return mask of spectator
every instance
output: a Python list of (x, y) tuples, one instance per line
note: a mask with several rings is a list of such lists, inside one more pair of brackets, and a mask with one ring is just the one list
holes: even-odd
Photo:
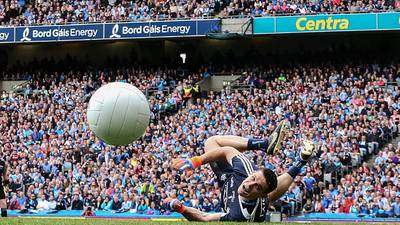
[(201, 210), (205, 212), (210, 212), (212, 209), (212, 205), (207, 197), (206, 199), (205, 197), (203, 204), (201, 204)]
[(221, 212), (221, 207), (220, 203), (218, 199), (213, 199), (211, 209), (212, 212)]
[(25, 209), (31, 210), (35, 210), (37, 209), (38, 201), (36, 200), (36, 196), (35, 194), (31, 194), (29, 199), (28, 200), (26, 204)]
[(79, 198), (79, 194), (76, 193), (76, 195), (75, 193), (72, 201), (71, 204), (71, 210), (83, 210), (83, 203)]
[(59, 210), (66, 210), (67, 208), (67, 203), (65, 199), (63, 197), (62, 193), (59, 193), (56, 204), (56, 208), (54, 209)]
[(141, 189), (142, 196), (143, 195), (147, 195), (149, 193), (154, 193), (154, 185), (150, 183), (148, 179), (147, 178)]
[(316, 184), (316, 179), (315, 181), (314, 177), (311, 177), (311, 173), (308, 172), (304, 178), (303, 179), (304, 185), (305, 183), (306, 191), (306, 197), (312, 197), (313, 195), (313, 190), (315, 182)]
[(396, 202), (392, 203), (393, 213), (396, 218), (400, 218), (400, 196), (397, 196), (395, 201)]
[(38, 210), (49, 210), (49, 203), (46, 199), (46, 196), (45, 195), (41, 195), (38, 201), (36, 202), (38, 202), (36, 208)]
[(122, 206), (122, 204), (117, 194), (114, 194), (113, 199), (111, 202), (110, 201), (106, 208), (109, 210), (116, 211), (120, 210)]
[(314, 207), (311, 201), (311, 199), (307, 199), (306, 203), (303, 207), (303, 212), (306, 213), (310, 213), (314, 212)]
[(139, 213), (144, 213), (148, 208), (148, 206), (144, 199), (141, 199), (140, 201), (140, 205), (138, 206), (137, 211)]
[(109, 210), (108, 205), (111, 203), (109, 198), (107, 195), (104, 200), (101, 204), (100, 209), (108, 211), (106, 210)]
[(53, 195), (50, 195), (49, 198), (48, 202), (49, 210), (56, 210), (57, 204), (57, 202), (55, 200)]
[(132, 203), (129, 199), (128, 195), (124, 195), (123, 197), (123, 201), (121, 205), (121, 211), (126, 212), (130, 211), (132, 207)]
[(22, 209), (19, 201), (18, 200), (17, 195), (18, 194), (14, 193), (8, 205), (8, 209), (13, 210), (20, 210)]

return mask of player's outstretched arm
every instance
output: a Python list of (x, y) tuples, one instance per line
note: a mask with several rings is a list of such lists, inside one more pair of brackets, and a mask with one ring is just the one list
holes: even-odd
[(277, 187), (275, 190), (268, 194), (268, 196), (270, 203), (272, 203), (277, 200), (287, 191), (294, 180), (294, 179), (300, 172), (303, 166), (307, 164), (307, 163), (311, 158), (313, 154), (315, 146), (309, 141), (304, 141), (304, 145), (302, 151), (301, 150), (301, 155), (297, 162), (294, 163), (287, 173), (281, 175), (276, 179), (278, 180)]
[(192, 221), (199, 221), (204, 222), (215, 221), (219, 221), (221, 217), (224, 214), (218, 213), (213, 214), (209, 213), (206, 213), (191, 207), (186, 207), (186, 209), (185, 211), (181, 213), (187, 220)]
[(278, 180), (277, 187), (276, 189), (268, 194), (268, 198), (271, 204), (277, 200), (288, 190), (294, 179), (293, 178), (289, 173), (285, 173), (281, 175), (276, 179)]
[(219, 221), (223, 214), (219, 213), (212, 214), (210, 213), (205, 213), (201, 211), (191, 207), (186, 207), (177, 199), (168, 198), (164, 200), (164, 206), (169, 210), (178, 212), (182, 214), (187, 220), (192, 221), (199, 221), (203, 222), (214, 221)]

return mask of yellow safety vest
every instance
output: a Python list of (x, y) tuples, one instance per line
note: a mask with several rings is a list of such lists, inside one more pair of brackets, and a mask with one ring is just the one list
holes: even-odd
[(199, 92), (199, 85), (196, 84), (193, 88), (193, 89), (196, 93)]
[(190, 97), (191, 93), (192, 87), (187, 87), (189, 88), (184, 88), (184, 97)]

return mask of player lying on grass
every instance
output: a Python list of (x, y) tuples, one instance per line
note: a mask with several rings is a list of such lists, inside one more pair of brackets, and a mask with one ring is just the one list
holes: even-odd
[(188, 159), (174, 159), (173, 164), (174, 168), (183, 171), (183, 170), (199, 168), (201, 165), (209, 163), (217, 178), (221, 188), (221, 198), (222, 208), (224, 213), (205, 213), (193, 208), (183, 206), (179, 200), (169, 198), (164, 201), (167, 208), (179, 212), (187, 219), (193, 221), (251, 221), (260, 222), (265, 221), (265, 216), (269, 204), (280, 198), (288, 189), (294, 179), (299, 173), (301, 169), (311, 157), (314, 148), (310, 141), (305, 141), (302, 149), (301, 156), (291, 167), (288, 172), (277, 177), (272, 170), (264, 168), (258, 168), (241, 153), (247, 150), (264, 150), (268, 154), (274, 154), (279, 148), (285, 132), (285, 125), (282, 121), (267, 140), (261, 140), (251, 139), (235, 136), (214, 136), (208, 139), (205, 144), (205, 154)]

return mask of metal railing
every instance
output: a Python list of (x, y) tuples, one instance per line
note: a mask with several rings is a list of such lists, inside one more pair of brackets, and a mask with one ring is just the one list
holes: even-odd
[[(235, 83), (235, 81), (230, 81), (226, 83), (224, 83), (224, 86), (226, 86), (230, 88), (230, 89), (239, 90), (244, 91), (242, 90), (250, 91), (254, 89), (255, 87), (254, 85), (242, 83)], [(386, 90), (393, 88), (395, 86), (400, 86), (400, 85), (398, 82), (394, 81), (388, 81), (390, 82), (386, 82), (384, 86), (382, 87)], [(224, 75), (226, 75), (225, 73)]]
[(172, 93), (176, 88), (178, 86), (174, 85), (176, 86), (166, 86), (161, 90), (160, 91), (158, 87), (150, 87), (144, 90), (144, 93), (146, 96), (147, 97), (154, 95), (156, 93), (162, 92), (168, 95)]
[[(176, 85), (172, 85), (170, 86), (166, 86), (161, 90), (157, 87), (152, 87), (146, 88), (143, 92), (147, 98), (148, 98), (156, 93), (160, 93), (161, 92), (167, 95), (169, 95), (175, 90), (177, 86)], [(25, 90), (26, 86), (31, 82), (28, 80), (20, 79), (17, 81), (22, 81), (24, 80), (25, 82), (15, 85), (12, 87), (12, 91), (18, 94), (23, 94)], [(36, 90), (32, 90), (33, 92)], [(14, 79), (13, 81), (15, 81)]]

